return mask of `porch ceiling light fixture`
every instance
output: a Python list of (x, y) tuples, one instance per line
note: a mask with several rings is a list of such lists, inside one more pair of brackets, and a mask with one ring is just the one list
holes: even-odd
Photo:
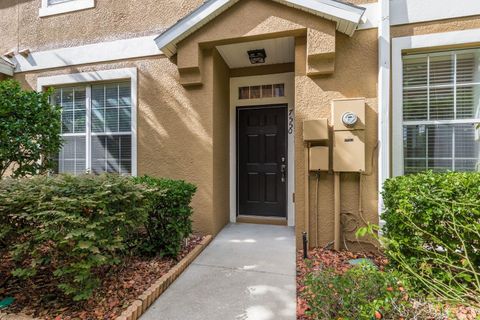
[(267, 55), (266, 54), (265, 49), (258, 49), (254, 50), (250, 50), (247, 52), (250, 60), (251, 64), (261, 64), (266, 62)]

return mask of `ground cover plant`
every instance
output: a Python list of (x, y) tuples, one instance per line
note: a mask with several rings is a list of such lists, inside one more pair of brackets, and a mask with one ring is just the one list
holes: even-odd
[[(191, 236), (191, 213), (190, 202), (196, 190), (195, 186), (182, 181), (144, 177), (140, 178), (125, 177), (113, 174), (73, 176), (68, 175), (38, 176), (27, 179), (3, 179), (0, 183), (0, 270), (2, 274), (0, 286), (0, 298), (11, 293), (14, 284), (25, 289), (29, 287), (47, 294), (40, 301), (68, 301), (77, 307), (89, 300), (104, 287), (105, 279), (125, 269), (130, 269), (133, 262), (147, 265), (152, 261), (168, 267), (185, 249), (185, 240)], [(164, 271), (169, 269), (159, 268)]]
[[(388, 260), (381, 253), (363, 252), (335, 251), (319, 248), (309, 250), (308, 259), (303, 259), (303, 253), (299, 251), (297, 255), (297, 320), (328, 320), (332, 319), (355, 320), (387, 319), (396, 320), (402, 319), (442, 320), (452, 319), (467, 320), (476, 320), (480, 315), (478, 309), (466, 306), (447, 305), (426, 299), (424, 295), (419, 295), (412, 286), (409, 279), (396, 272), (388, 271)], [(368, 259), (373, 263), (353, 265), (348, 262), (357, 259)]]

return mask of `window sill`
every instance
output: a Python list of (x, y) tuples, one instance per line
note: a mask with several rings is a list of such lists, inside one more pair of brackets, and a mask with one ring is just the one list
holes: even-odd
[(39, 13), (39, 17), (45, 17), (55, 15), (87, 9), (95, 7), (95, 0), (76, 0), (73, 1), (52, 5), (45, 7), (40, 8)]

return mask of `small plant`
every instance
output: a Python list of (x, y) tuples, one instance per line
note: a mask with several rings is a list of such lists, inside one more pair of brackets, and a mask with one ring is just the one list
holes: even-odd
[(379, 271), (376, 267), (369, 264), (361, 264), (350, 269), (343, 274), (339, 274), (329, 269), (322, 270), (307, 275), (305, 282), (306, 289), (304, 293), (304, 297), (310, 309), (307, 313), (315, 319), (366, 319), (364, 320), (391, 318), (399, 308), (393, 306), (402, 306), (409, 303), (405, 285), (395, 273), (387, 273)]
[(27, 176), (45, 172), (54, 166), (50, 158), (59, 152), (62, 144), (60, 133), (61, 127), (60, 108), (50, 105), (49, 100), (50, 91), (44, 92), (27, 91), (23, 90), (18, 82), (13, 80), (0, 81), (0, 179), (6, 175), (17, 177)]

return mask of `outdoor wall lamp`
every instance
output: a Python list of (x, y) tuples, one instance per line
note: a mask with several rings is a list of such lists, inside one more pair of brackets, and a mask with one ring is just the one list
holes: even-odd
[(265, 63), (267, 55), (266, 54), (265, 49), (258, 49), (254, 50), (247, 51), (251, 64), (260, 64)]

